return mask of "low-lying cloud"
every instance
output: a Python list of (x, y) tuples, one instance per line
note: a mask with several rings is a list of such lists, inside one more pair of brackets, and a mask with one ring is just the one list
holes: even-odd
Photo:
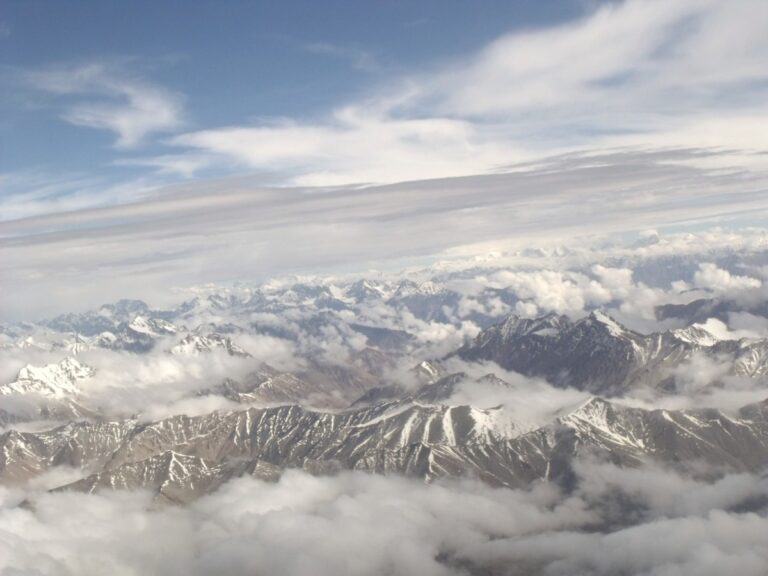
[[(768, 493), (764, 478), (742, 474), (727, 476), (710, 485), (657, 468), (622, 470), (606, 463), (584, 462), (577, 467), (579, 487), (567, 494), (552, 484), (539, 484), (524, 490), (494, 488), (469, 480), (425, 484), (412, 480), (348, 472), (332, 477), (315, 477), (299, 471), (287, 471), (275, 485), (243, 477), (186, 508), (154, 507), (150, 495), (142, 492), (93, 494), (24, 492), (5, 489), (0, 495), (0, 572), (87, 576), (105, 573), (180, 574), (237, 574), (336, 575), (424, 574), (446, 576), (465, 574), (544, 575), (589, 574), (720, 575), (725, 569), (756, 576), (768, 570), (767, 522), (764, 506)], [(627, 517), (621, 503), (631, 500), (639, 514)]]

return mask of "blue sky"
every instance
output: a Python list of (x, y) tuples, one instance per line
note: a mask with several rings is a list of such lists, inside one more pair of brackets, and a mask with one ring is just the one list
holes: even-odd
[(349, 1), (225, 2), (3, 1), (0, 13), (0, 112), (0, 184), (17, 209), (4, 208), (0, 218), (133, 200), (171, 182), (234, 174), (252, 174), (259, 183), (313, 185), (390, 182), (498, 171), (516, 163), (576, 149), (602, 149), (626, 146), (755, 148), (767, 143), (755, 134), (766, 110), (766, 4), (758, 0), (628, 0), (623, 2), (518, 0), (353, 2)]
[(0, 316), (37, 317), (45, 310), (81, 308), (117, 297), (162, 297), (171, 287), (200, 282), (263, 279), (276, 274), (361, 269), (560, 242), (585, 234), (631, 236), (646, 229), (701, 230), (713, 226), (763, 226), (768, 216), (768, 3), (763, 0), (359, 1), (204, 2), (200, 1), (0, 1)]
[(178, 131), (247, 123), (260, 119), (283, 117), (309, 119), (322, 116), (341, 102), (351, 100), (400, 75), (413, 73), (481, 48), (487, 41), (516, 28), (546, 25), (573, 17), (584, 11), (583, 2), (485, 1), (476, 3), (453, 1), (406, 2), (302, 1), (273, 2), (155, 1), (3, 1), (0, 64), (9, 91), (2, 100), (3, 109), (1, 170), (106, 171), (124, 175), (134, 170), (109, 167), (114, 159), (167, 152), (157, 138), (144, 138), (141, 146), (115, 154), (112, 134), (66, 123), (59, 117), (75, 96), (44, 94), (18, 80), (19, 74), (100, 64), (107, 73), (160, 87), (180, 100)]

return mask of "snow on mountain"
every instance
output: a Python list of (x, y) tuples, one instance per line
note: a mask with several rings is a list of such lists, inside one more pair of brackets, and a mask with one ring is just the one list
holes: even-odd
[(713, 346), (719, 342), (718, 338), (699, 324), (693, 324), (685, 328), (672, 331), (673, 335), (680, 340), (698, 346), (705, 347), (709, 347)]
[(44, 432), (10, 432), (0, 435), (0, 482), (17, 483), (35, 477), (57, 463), (94, 471), (90, 478), (68, 488), (84, 490), (143, 487), (162, 492), (163, 485), (175, 493), (196, 497), (216, 487), (222, 474), (242, 474), (265, 461), (272, 471), (296, 466), (317, 473), (354, 469), (403, 474), (428, 480), (440, 477), (472, 475), (494, 485), (521, 486), (540, 479), (567, 480), (573, 460), (583, 453), (602, 453), (618, 464), (634, 466), (649, 460), (680, 467), (707, 464), (716, 470), (760, 471), (768, 457), (768, 403), (746, 406), (734, 417), (715, 410), (648, 410), (623, 406), (595, 397), (536, 430), (521, 431), (512, 427), (499, 409), (481, 410), (468, 406), (440, 406), (398, 401), (338, 412), (322, 412), (294, 406), (259, 408), (193, 417), (177, 416), (147, 424), (134, 421), (75, 423)]
[(61, 399), (81, 393), (77, 382), (90, 378), (95, 374), (95, 370), (91, 367), (81, 363), (73, 357), (69, 357), (56, 364), (51, 364), (41, 367), (29, 365), (22, 368), (14, 381), (0, 386), (0, 394), (4, 395), (17, 394), (36, 394), (47, 397)]
[[(71, 422), (43, 433), (10, 432), (0, 435), (0, 482), (23, 482), (60, 463), (83, 469), (85, 478), (66, 489), (89, 491), (114, 488), (154, 490), (159, 499), (182, 504), (213, 490), (228, 479), (242, 474), (278, 473), (285, 468), (300, 468), (318, 473), (349, 469), (398, 473), (429, 480), (443, 476), (473, 476), (496, 485), (516, 486), (540, 479), (567, 479), (573, 459), (584, 453), (600, 452), (619, 464), (633, 465), (655, 459), (673, 466), (701, 462), (732, 470), (759, 470), (768, 459), (768, 408), (755, 404), (734, 417), (715, 410), (649, 410), (624, 406), (619, 396), (639, 386), (652, 386), (658, 394), (672, 389), (676, 371), (698, 353), (719, 362), (732, 362), (734, 374), (756, 378), (768, 375), (768, 340), (724, 340), (699, 323), (671, 331), (641, 334), (599, 310), (578, 319), (554, 313), (532, 318), (510, 316), (495, 324), (504, 306), (487, 311), (474, 300), (476, 286), (465, 292), (437, 276), (432, 281), (364, 280), (332, 284), (330, 280), (295, 279), (255, 289), (213, 290), (173, 310), (155, 311), (141, 301), (124, 300), (93, 312), (61, 316), (43, 325), (16, 329), (3, 340), (3, 348), (61, 350), (74, 354), (96, 347), (142, 353), (168, 346), (171, 354), (195, 357), (217, 351), (244, 358), (250, 355), (233, 341), (238, 333), (287, 340), (299, 351), (294, 373), (263, 366), (246, 376), (218, 375), (194, 399), (215, 394), (242, 405), (237, 411), (173, 417), (149, 423), (128, 419), (109, 423), (75, 403), (85, 396), (80, 385), (95, 374), (93, 369), (70, 357), (55, 365), (23, 367), (14, 381), (0, 386), (0, 395), (29, 395), (51, 400), (35, 416)], [(424, 360), (403, 377), (401, 369), (433, 354), (420, 347), (422, 330), (459, 348), (453, 355), (469, 362), (491, 360), (506, 369), (545, 379), (556, 386), (581, 388), (594, 397), (570, 409), (526, 423), (518, 408), (513, 419), (511, 405), (455, 396), (456, 388), (477, 385), (502, 393), (509, 384), (492, 374), (476, 379), (461, 373), (446, 374), (450, 361)], [(480, 334), (462, 346), (462, 322), (479, 320)], [(516, 295), (496, 283), (492, 297), (513, 304)], [(182, 322), (200, 327), (188, 333)]]
[(127, 324), (127, 329), (139, 334), (155, 337), (163, 335), (169, 335), (176, 334), (178, 330), (173, 324), (161, 319), (151, 318), (147, 318), (143, 316), (136, 316)]
[(344, 295), (354, 302), (363, 302), (369, 300), (385, 300), (394, 294), (394, 288), (388, 283), (375, 280), (362, 279), (347, 286), (344, 290)]
[(736, 373), (759, 375), (766, 365), (761, 352), (767, 341), (744, 342), (720, 340), (699, 326), (694, 325), (681, 330), (644, 334), (630, 330), (603, 312), (595, 312), (575, 322), (566, 316), (551, 314), (531, 319), (511, 316), (504, 321), (482, 331), (475, 339), (458, 350), (455, 354), (468, 361), (492, 360), (504, 368), (530, 376), (543, 377), (553, 384), (563, 387), (573, 387), (597, 394), (611, 396), (621, 394), (637, 386), (665, 387), (674, 368), (691, 359), (694, 353), (711, 355), (713, 359), (733, 362)]
[(206, 335), (190, 333), (176, 345), (171, 348), (170, 352), (175, 355), (196, 356), (218, 350), (226, 351), (230, 356), (251, 357), (249, 353), (234, 343), (231, 338), (217, 333), (210, 333)]

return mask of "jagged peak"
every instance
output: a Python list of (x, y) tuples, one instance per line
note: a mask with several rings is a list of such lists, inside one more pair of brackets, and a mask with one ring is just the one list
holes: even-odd
[(592, 420), (596, 416), (602, 416), (614, 407), (612, 403), (599, 396), (592, 396), (587, 399), (576, 406), (562, 411), (561, 419), (569, 419)]
[(583, 321), (594, 323), (604, 326), (613, 336), (620, 336), (626, 334), (629, 330), (609, 315), (600, 310), (593, 310)]
[(151, 336), (156, 336), (164, 334), (175, 334), (178, 330), (173, 324), (161, 319), (150, 318), (142, 315), (137, 315), (128, 323), (127, 328), (134, 332)]
[(444, 372), (440, 365), (432, 361), (428, 360), (424, 360), (417, 365), (414, 369), (417, 373), (420, 373), (435, 379), (440, 378), (444, 373)]
[(57, 363), (48, 364), (43, 366), (36, 366), (29, 363), (20, 369), (17, 375), (17, 380), (26, 379), (33, 379), (45, 376), (52, 373), (61, 372), (68, 375), (74, 379), (81, 379), (89, 377), (93, 375), (95, 371), (92, 367), (82, 363), (72, 356), (68, 356)]
[(406, 279), (400, 282), (395, 292), (395, 297), (405, 297), (417, 295), (421, 295), (432, 296), (442, 294), (446, 291), (443, 287), (431, 281), (427, 281), (419, 283), (408, 279)]
[(669, 332), (677, 339), (688, 343), (705, 347), (710, 347), (721, 341), (717, 337), (706, 329), (702, 324), (695, 323), (687, 327)]
[(179, 343), (171, 348), (170, 352), (175, 355), (197, 356), (202, 353), (207, 353), (218, 349), (223, 350), (232, 356), (251, 357), (248, 352), (233, 342), (231, 338), (222, 334), (215, 332), (203, 334), (193, 332), (187, 334)]
[(557, 334), (566, 327), (570, 326), (570, 319), (566, 316), (558, 314), (555, 312), (550, 312), (546, 314), (535, 318), (527, 318), (513, 314), (508, 316), (500, 325), (500, 332), (505, 338), (511, 335), (530, 334), (537, 334), (543, 336), (551, 336)]
[(70, 395), (75, 395), (81, 393), (76, 382), (92, 377), (95, 373), (95, 369), (85, 364), (81, 363), (74, 357), (69, 356), (58, 363), (41, 366), (36, 366), (29, 364), (20, 369), (14, 382), (0, 386), (0, 394), (6, 395), (11, 394), (23, 394), (32, 393), (50, 397), (60, 398)]

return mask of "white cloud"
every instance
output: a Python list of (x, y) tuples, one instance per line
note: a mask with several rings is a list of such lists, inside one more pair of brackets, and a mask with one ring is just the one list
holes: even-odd
[(642, 147), (728, 148), (730, 162), (765, 164), (764, 158), (749, 151), (768, 149), (764, 59), (768, 49), (764, 32), (768, 11), (761, 0), (701, 1), (628, 0), (601, 4), (578, 19), (561, 25), (512, 32), (495, 39), (477, 53), (433, 70), (391, 79), (364, 100), (340, 104), (324, 118), (307, 123), (284, 119), (257, 124), (213, 128), (175, 136), (169, 144), (223, 155), (298, 185), (325, 185), (397, 181), (488, 172), (521, 161), (565, 150), (627, 146)]
[[(571, 388), (556, 388), (542, 379), (530, 378), (514, 372), (507, 371), (492, 363), (467, 363), (452, 359), (447, 364), (448, 371), (452, 373), (460, 371), (468, 374), (467, 378), (457, 384), (452, 395), (444, 403), (450, 405), (467, 405), (485, 409), (503, 406), (504, 417), (519, 430), (524, 431), (532, 430), (550, 423), (558, 416), (561, 411), (567, 412), (585, 401), (590, 397), (588, 393)], [(505, 383), (481, 379), (488, 374), (494, 374)]]
[[(763, 514), (733, 512), (728, 509), (766, 493), (765, 481), (751, 475), (730, 475), (710, 486), (657, 468), (623, 469), (588, 462), (577, 467), (579, 488), (569, 496), (551, 484), (539, 484), (527, 490), (494, 489), (472, 481), (425, 484), (407, 479), (346, 472), (334, 477), (314, 477), (299, 471), (287, 471), (279, 482), (272, 484), (241, 478), (186, 508), (167, 507), (152, 510), (146, 493), (50, 494), (0, 489), (0, 571), (37, 574), (44, 576), (115, 574), (288, 574), (296, 576), (407, 574), (457, 576), (473, 569), (507, 573), (510, 567), (532, 573), (559, 575), (586, 573), (604, 576), (628, 571), (639, 574), (718, 575), (727, 572), (758, 576), (768, 569), (768, 554), (763, 543), (768, 525)], [(637, 526), (609, 528), (629, 519), (609, 502), (621, 503), (621, 496), (633, 499), (646, 514), (634, 517)], [(26, 497), (31, 505), (17, 506)]]
[(365, 72), (371, 72), (379, 70), (380, 66), (375, 56), (370, 52), (355, 46), (339, 45), (327, 42), (311, 43), (306, 47), (307, 51), (314, 54), (323, 55), (339, 58), (348, 62), (354, 69)]
[(414, 180), (436, 176), (446, 177), (470, 174), (507, 164), (517, 156), (511, 146), (486, 141), (470, 123), (450, 118), (422, 118), (400, 119), (374, 113), (362, 106), (339, 109), (328, 123), (313, 125), (304, 125), (288, 121), (253, 127), (234, 127), (214, 129), (180, 135), (170, 140), (171, 144), (228, 156), (252, 168), (292, 175), (288, 179), (291, 184), (305, 186)]
[(697, 287), (709, 290), (719, 294), (759, 288), (763, 283), (758, 279), (747, 276), (734, 275), (712, 263), (706, 262), (699, 265), (699, 269), (694, 276), (694, 282)]
[[(768, 211), (768, 198), (750, 193), (753, 187), (765, 185), (763, 174), (716, 177), (721, 194), (713, 194), (704, 206), (695, 204), (711, 176), (709, 171), (671, 166), (653, 154), (604, 158), (600, 167), (592, 166), (594, 159), (562, 159), (543, 169), (501, 175), (351, 189), (270, 189), (257, 186), (249, 179), (231, 179), (184, 185), (163, 190), (138, 189), (146, 198), (123, 205), (0, 222), (0, 240), (4, 253), (0, 266), (4, 297), (0, 304), (6, 317), (31, 319), (59, 310), (92, 307), (120, 297), (142, 297), (162, 306), (178, 298), (171, 289), (209, 281), (257, 280), (294, 271), (334, 273), (375, 268), (388, 269), (444, 258), (440, 266), (479, 264), (470, 255), (492, 251), (506, 256), (495, 258), (493, 267), (543, 268), (549, 260), (557, 270), (579, 263), (580, 253), (589, 265), (602, 261), (606, 250), (631, 264), (639, 259), (700, 254), (710, 249), (763, 250), (768, 244), (768, 236), (760, 229), (698, 231), (695, 235), (662, 235), (654, 245), (628, 246), (612, 240), (598, 250), (590, 247), (614, 234), (646, 229), (650, 222), (672, 228), (694, 225), (699, 229), (726, 212)], [(564, 311), (581, 309), (584, 303), (604, 304), (612, 293), (587, 274), (575, 276), (555, 276), (521, 272), (515, 280), (537, 306)], [(630, 201), (640, 190), (664, 187), (671, 193), (647, 199), (641, 211)], [(136, 188), (113, 190), (114, 195), (136, 195)], [(21, 198), (10, 207), (24, 212), (28, 206)], [(546, 249), (535, 253), (522, 251), (530, 246)], [(652, 290), (641, 301), (653, 303)]]
[(77, 67), (51, 69), (26, 73), (25, 77), (29, 84), (36, 88), (53, 94), (75, 96), (90, 99), (70, 105), (63, 114), (63, 119), (75, 125), (114, 132), (117, 137), (115, 144), (116, 148), (132, 148), (137, 146), (149, 135), (159, 132), (167, 132), (179, 128), (182, 124), (182, 100), (179, 95), (143, 80), (128, 76), (103, 64), (91, 64)]

